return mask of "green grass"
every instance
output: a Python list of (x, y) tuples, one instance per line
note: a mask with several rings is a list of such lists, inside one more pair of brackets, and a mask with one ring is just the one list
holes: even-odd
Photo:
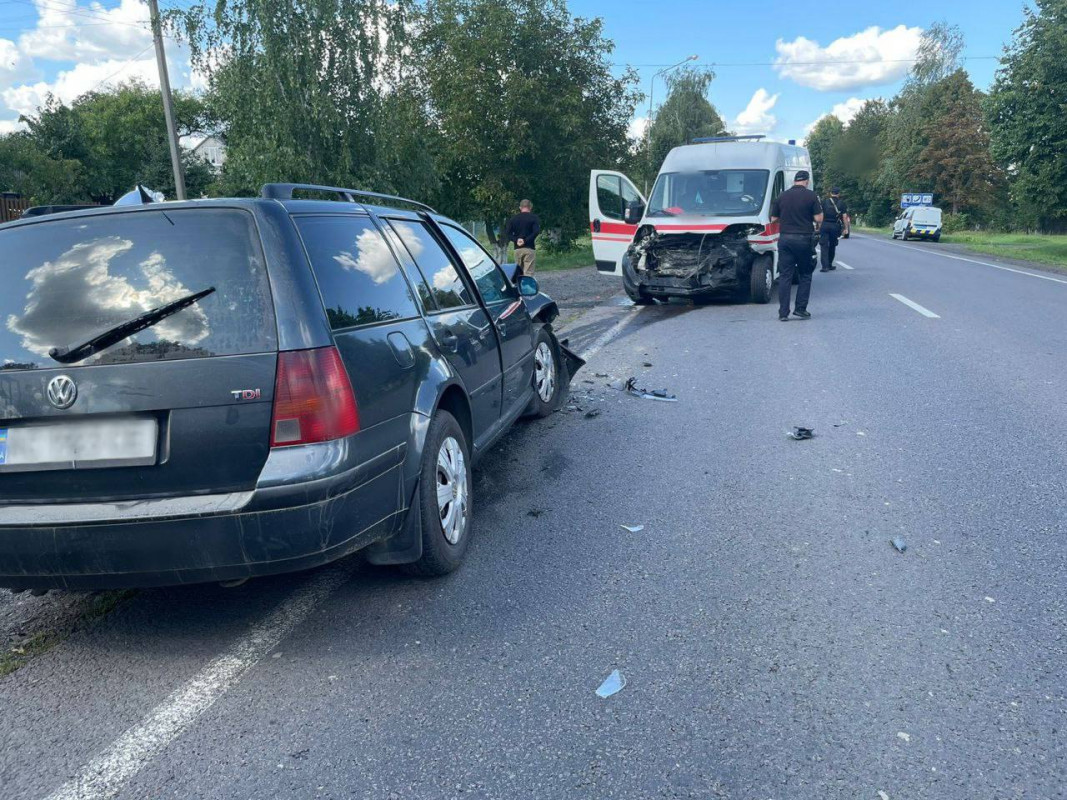
[[(983, 231), (963, 231), (954, 233), (942, 233), (941, 242), (961, 245), (975, 253), (1029, 261), (1067, 270), (1067, 235), (1052, 235), (1009, 233), (999, 233)], [(856, 230), (875, 235), (891, 235), (893, 228), (874, 228), (858, 227)]]
[(23, 640), (0, 655), (0, 678), (18, 670), (34, 657), (50, 650), (76, 631), (107, 615), (126, 599), (137, 593), (132, 590), (102, 592), (86, 597), (84, 607), (70, 620), (54, 629), (35, 633)]
[[(572, 249), (564, 251), (551, 250), (539, 244), (537, 250), (535, 272), (566, 270), (593, 266), (595, 262), (592, 247), (592, 242), (589, 235), (578, 239)], [(492, 253), (493, 249), (488, 240), (483, 237), (480, 241), (487, 250)], [(513, 261), (515, 252), (509, 247), (506, 260)]]

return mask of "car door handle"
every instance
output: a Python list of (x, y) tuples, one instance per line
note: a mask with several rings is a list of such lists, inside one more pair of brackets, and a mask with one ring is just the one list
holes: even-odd
[(593, 224), (593, 233), (599, 233), (601, 229), (601, 221), (598, 219), (594, 219)]
[(454, 332), (446, 329), (438, 334), (437, 339), (440, 346), (445, 349), (451, 352), (458, 352), (459, 346), (459, 338)]

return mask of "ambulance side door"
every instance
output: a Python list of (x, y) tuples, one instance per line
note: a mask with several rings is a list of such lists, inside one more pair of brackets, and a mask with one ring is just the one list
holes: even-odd
[(630, 224), (624, 217), (627, 204), (637, 199), (643, 207), (648, 203), (631, 180), (621, 173), (607, 170), (593, 170), (590, 175), (589, 192), (589, 214), (592, 243), (597, 270), (602, 273), (621, 276), (621, 260), (637, 231), (639, 219)]

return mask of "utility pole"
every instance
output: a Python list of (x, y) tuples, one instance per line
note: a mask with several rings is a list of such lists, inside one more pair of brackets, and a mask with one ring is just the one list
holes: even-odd
[[(649, 172), (655, 169), (656, 165), (652, 163), (652, 137), (651, 133), (652, 125), (652, 95), (655, 90), (656, 84), (656, 79), (661, 75), (666, 75), (673, 69), (677, 69), (684, 64), (699, 59), (699, 55), (690, 55), (673, 66), (665, 67), (654, 74), (649, 82)], [(647, 176), (644, 180), (644, 193), (649, 194), (649, 180)]]
[(155, 47), (170, 152), (176, 190), (176, 199), (180, 201), (187, 199), (181, 161), (181, 156), (174, 118), (172, 99), (157, 0), (147, 0), (150, 10), (151, 24)]

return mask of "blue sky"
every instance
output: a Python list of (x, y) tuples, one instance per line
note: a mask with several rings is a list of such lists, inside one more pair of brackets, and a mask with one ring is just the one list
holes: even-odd
[[(837, 3), (724, 0), (570, 0), (574, 15), (603, 17), (606, 35), (616, 42), (615, 62), (620, 73), (626, 65), (669, 65), (695, 53), (699, 64), (718, 64), (711, 98), (731, 127), (739, 131), (769, 133), (778, 138), (802, 138), (810, 125), (827, 112), (846, 118), (864, 99), (895, 94), (913, 53), (919, 30), (940, 19), (960, 26), (966, 38), (967, 67), (978, 87), (988, 87), (997, 63), (979, 57), (998, 56), (1022, 18), (1022, 0), (924, 0), (884, 0), (864, 3)], [(147, 8), (141, 0), (0, 0), (0, 133), (15, 128), (19, 113), (32, 113), (50, 91), (68, 102), (83, 92), (136, 76), (157, 85), (156, 69), (147, 22)], [(174, 86), (199, 85), (182, 48), (172, 41), (167, 44)], [(649, 80), (659, 67), (639, 66), (642, 90), (648, 92)], [(188, 5), (192, 0), (160, 0), (161, 7)], [(861, 64), (811, 65), (825, 60), (867, 62)], [(661, 77), (654, 92), (660, 101), (666, 95)], [(637, 113), (646, 116), (647, 105)]]

